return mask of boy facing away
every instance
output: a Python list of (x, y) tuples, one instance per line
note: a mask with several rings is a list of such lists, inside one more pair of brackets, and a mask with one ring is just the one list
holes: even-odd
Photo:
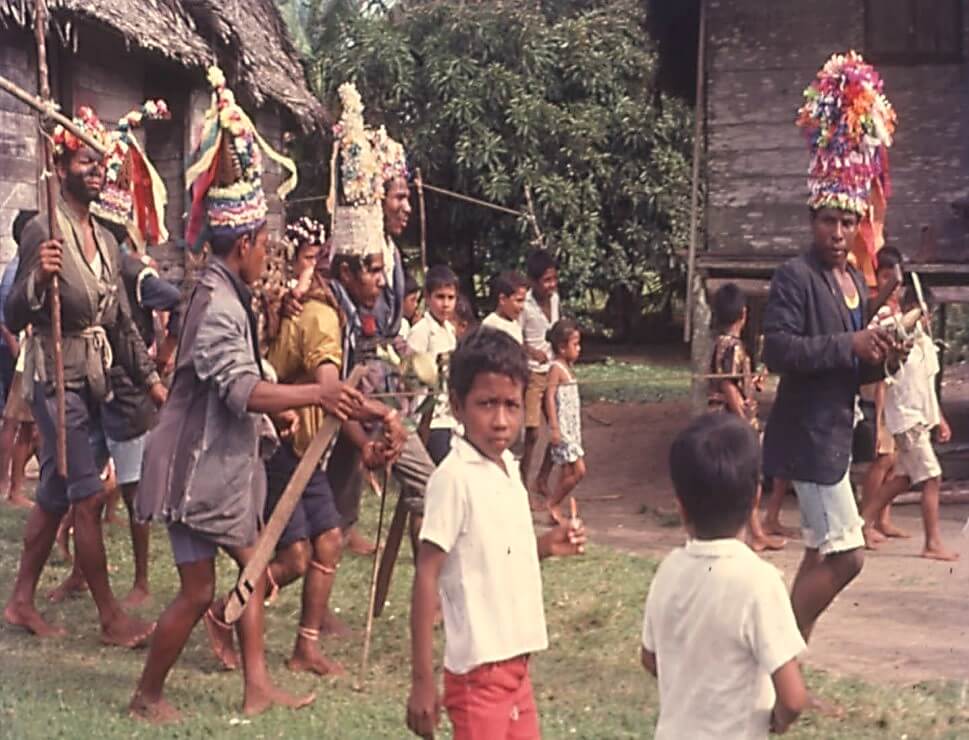
[(643, 667), (659, 679), (660, 709), (655, 738), (677, 740), (684, 738), (751, 739), (785, 731), (806, 706), (807, 694), (796, 658), (806, 647), (778, 570), (755, 555), (741, 540), (758, 489), (761, 459), (756, 431), (734, 414), (709, 414), (696, 418), (674, 441), (670, 455), (670, 466), (679, 512), (689, 536), (686, 546), (672, 551), (658, 568), (647, 595), (642, 638)]
[(455, 740), (516, 738), (522, 740), (540, 737), (538, 718), (528, 670), (529, 655), (548, 647), (539, 560), (546, 557), (579, 554), (586, 537), (580, 522), (557, 527), (536, 540), (524, 485), (509, 447), (516, 438), (522, 423), (524, 390), (529, 379), (524, 350), (503, 332), (482, 327), (464, 338), (450, 359), (450, 394), (453, 413), (464, 426), (464, 436), (456, 436), (450, 453), (429, 479), (412, 600), (412, 685), (407, 708), (407, 727), (423, 738), (433, 737), (441, 706), (433, 664), (433, 630), (439, 594), (445, 634), (443, 702), (453, 726)]

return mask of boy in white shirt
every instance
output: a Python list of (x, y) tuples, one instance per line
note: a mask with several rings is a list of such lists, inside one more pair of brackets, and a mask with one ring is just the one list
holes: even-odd
[(760, 450), (756, 432), (736, 415), (710, 414), (696, 418), (674, 441), (670, 455), (670, 467), (680, 514), (689, 536), (686, 546), (669, 553), (656, 572), (646, 602), (642, 641), (643, 667), (659, 679), (660, 709), (656, 740), (766, 738), (769, 731), (784, 732), (806, 706), (807, 694), (796, 658), (806, 647), (779, 571), (746, 546), (742, 539), (759, 484)]
[(513, 271), (505, 271), (493, 278), (491, 287), (492, 293), (496, 298), (496, 309), (483, 320), (482, 325), (505, 332), (519, 343), (523, 344), (523, 334), (520, 318), (524, 308), (527, 292), (528, 284), (524, 277)]
[[(414, 352), (422, 354), (447, 355), (453, 351), (457, 342), (453, 318), (458, 290), (458, 277), (447, 265), (436, 265), (428, 269), (425, 280), (425, 300), (427, 312), (410, 330), (407, 340), (408, 347)], [(451, 413), (446, 390), (437, 398), (430, 424), (430, 432), (426, 444), (429, 453), (435, 465), (440, 464), (450, 448), (450, 439), (456, 423)]]
[(586, 537), (579, 521), (557, 527), (536, 540), (525, 491), (514, 459), (508, 449), (522, 425), (524, 390), (528, 380), (527, 360), (520, 346), (502, 332), (482, 327), (464, 338), (451, 358), (450, 383), (452, 409), (466, 431), (428, 482), (411, 611), (412, 657), (412, 685), (407, 708), (407, 726), (420, 737), (433, 737), (441, 705), (433, 665), (433, 631), (437, 604), (442, 604), (445, 638), (443, 704), (452, 722), (455, 740), (476, 738), (534, 740), (540, 737), (538, 718), (528, 670), (529, 655), (548, 647), (539, 561), (543, 557), (580, 554)]
[[(893, 435), (895, 444), (895, 475), (887, 480), (865, 504), (862, 514), (865, 523), (863, 529), (867, 547), (876, 549), (873, 534), (879, 512), (899, 494), (914, 486), (921, 487), (925, 542), (922, 557), (946, 561), (958, 560), (959, 554), (944, 547), (939, 526), (939, 500), (942, 470), (932, 446), (932, 430), (937, 429), (936, 437), (941, 444), (951, 440), (951, 430), (939, 407), (935, 380), (940, 368), (937, 350), (931, 338), (923, 328), (927, 325), (928, 316), (922, 318), (923, 323), (917, 327), (913, 348), (896, 373), (886, 379), (884, 415), (887, 431)], [(919, 305), (917, 294), (910, 286), (902, 297), (901, 306), (903, 313)]]

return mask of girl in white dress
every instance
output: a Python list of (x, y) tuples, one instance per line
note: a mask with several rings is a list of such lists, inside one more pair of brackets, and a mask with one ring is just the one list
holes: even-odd
[(582, 444), (579, 391), (574, 372), (574, 366), (581, 353), (581, 334), (575, 322), (569, 319), (561, 319), (552, 326), (547, 337), (555, 356), (550, 366), (545, 397), (546, 414), (549, 420), (551, 456), (553, 463), (561, 469), (558, 482), (547, 503), (548, 512), (555, 522), (561, 524), (564, 520), (560, 504), (587, 474)]

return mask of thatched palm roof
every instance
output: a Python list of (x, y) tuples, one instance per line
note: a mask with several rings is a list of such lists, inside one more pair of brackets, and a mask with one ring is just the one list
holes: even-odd
[[(245, 89), (258, 104), (274, 101), (294, 113), (307, 128), (313, 127), (322, 119), (323, 107), (308, 88), (299, 55), (272, 0), (54, 0), (47, 0), (51, 15), (64, 43), (71, 43), (73, 21), (83, 19), (108, 26), (128, 42), (186, 66), (203, 68), (217, 59), (228, 67), (227, 71), (231, 84)], [(35, 0), (0, 0), (0, 27), (13, 25), (25, 28), (31, 26)]]

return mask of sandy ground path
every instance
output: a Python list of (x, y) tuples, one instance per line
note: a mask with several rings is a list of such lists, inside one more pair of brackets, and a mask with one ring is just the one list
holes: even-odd
[[(961, 546), (963, 557), (958, 566), (919, 558), (922, 545), (919, 507), (908, 505), (894, 508), (894, 521), (914, 536), (908, 540), (895, 540), (868, 555), (863, 572), (820, 620), (809, 648), (807, 664), (837, 673), (877, 681), (903, 684), (942, 679), (969, 681), (969, 541), (960, 534), (969, 514), (969, 506), (943, 506), (943, 535), (949, 546)], [(674, 434), (690, 419), (687, 402), (667, 402), (652, 404), (589, 404), (584, 408), (583, 423), (589, 476), (576, 493), (593, 541), (635, 552), (661, 556), (684, 540), (674, 515), (672, 488), (666, 470), (668, 450)], [(792, 540), (784, 551), (766, 555), (784, 574), (790, 585), (803, 551), (800, 540)], [(798, 519), (795, 499), (789, 497), (782, 518), (787, 525), (796, 526)]]

